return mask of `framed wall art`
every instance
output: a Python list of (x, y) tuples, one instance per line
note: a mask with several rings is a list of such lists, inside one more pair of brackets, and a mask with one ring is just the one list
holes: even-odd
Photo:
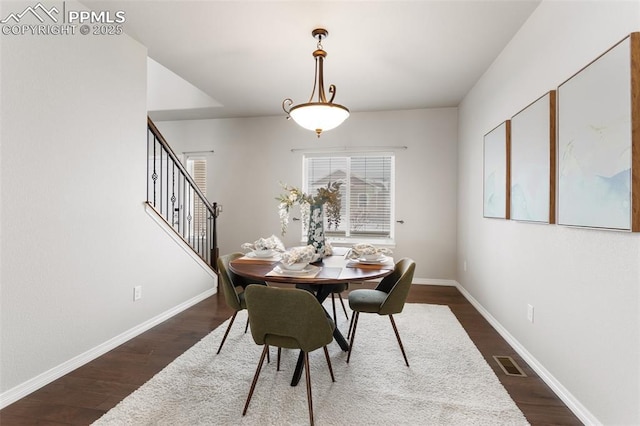
[(509, 213), (510, 205), (509, 198), (510, 194), (509, 189), (509, 158), (510, 120), (506, 120), (484, 136), (483, 195), (484, 200), (483, 211), (484, 217), (509, 219)]
[(557, 94), (558, 110), (558, 195), (557, 224), (585, 227), (632, 231), (640, 231), (640, 42), (640, 33), (632, 33), (559, 86)]
[(515, 115), (511, 118), (510, 157), (510, 216), (511, 220), (549, 223), (555, 223), (555, 154), (556, 112), (555, 108), (556, 92), (552, 90), (541, 97)]

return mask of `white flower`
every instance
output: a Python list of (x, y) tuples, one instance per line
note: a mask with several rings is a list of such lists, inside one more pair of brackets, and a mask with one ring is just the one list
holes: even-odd
[[(321, 188), (317, 188), (317, 195), (313, 196), (305, 193), (299, 189), (285, 184), (280, 183), (286, 193), (276, 198), (280, 202), (278, 206), (282, 235), (285, 235), (288, 225), (290, 208), (297, 204), (300, 206), (303, 231), (306, 232), (308, 227), (310, 208), (309, 203), (323, 205), (328, 202), (330, 206), (328, 222), (329, 226), (333, 225), (337, 229), (340, 219), (340, 188), (341, 182), (332, 182)], [(321, 215), (321, 211), (313, 214)], [(320, 220), (320, 216), (318, 218), (313, 220)]]

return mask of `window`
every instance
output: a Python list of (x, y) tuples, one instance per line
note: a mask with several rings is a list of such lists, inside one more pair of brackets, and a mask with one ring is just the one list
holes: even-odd
[[(208, 209), (196, 195), (191, 195), (190, 199), (192, 203), (193, 213), (193, 219), (191, 223), (191, 233), (197, 236), (204, 237), (206, 234), (207, 217)], [(206, 196), (207, 186), (206, 171), (207, 163), (205, 158), (197, 157), (187, 157), (187, 170), (202, 193)]]
[(325, 225), (325, 235), (335, 240), (346, 239), (369, 240), (389, 240), (393, 239), (394, 155), (389, 153), (343, 154), (306, 154), (303, 160), (303, 191), (314, 195), (317, 189), (335, 181), (342, 182), (341, 193), (342, 198), (341, 221), (337, 229), (330, 229)]

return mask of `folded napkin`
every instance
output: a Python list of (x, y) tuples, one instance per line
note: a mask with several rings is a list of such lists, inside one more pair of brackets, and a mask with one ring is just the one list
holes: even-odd
[(350, 252), (348, 257), (354, 259), (360, 258), (364, 255), (372, 255), (377, 254), (382, 255), (389, 256), (393, 254), (392, 250), (385, 248), (377, 247), (371, 244), (365, 243), (359, 243), (353, 245)]
[(290, 265), (291, 264), (303, 262), (311, 262), (316, 259), (316, 255), (315, 248), (311, 245), (300, 247), (295, 247), (288, 250), (281, 254), (281, 260), (282, 262)]
[(247, 250), (273, 250), (284, 253), (285, 249), (284, 245), (280, 239), (274, 235), (267, 238), (260, 238), (253, 243), (245, 243), (241, 245), (241, 248)]

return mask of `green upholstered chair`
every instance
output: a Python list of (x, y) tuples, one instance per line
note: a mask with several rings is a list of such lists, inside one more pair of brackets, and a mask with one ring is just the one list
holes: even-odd
[(349, 351), (347, 359), (347, 363), (349, 362), (354, 342), (360, 312), (371, 313), (375, 313), (379, 315), (388, 315), (407, 366), (409, 365), (393, 316), (393, 315), (402, 312), (412, 281), (415, 268), (415, 262), (411, 259), (407, 258), (403, 258), (395, 264), (393, 272), (389, 275), (383, 278), (375, 289), (360, 289), (350, 292), (348, 300), (350, 307), (354, 312), (352, 316), (351, 324), (349, 328), (348, 337), (350, 336)]
[(310, 373), (308, 353), (323, 347), (332, 381), (335, 381), (326, 345), (333, 341), (333, 331), (335, 326), (315, 297), (310, 293), (304, 290), (292, 288), (282, 288), (253, 285), (249, 285), (244, 292), (251, 329), (251, 333), (256, 344), (264, 346), (244, 408), (243, 415), (246, 413), (268, 350), (269, 346), (275, 346), (279, 348), (300, 349), (303, 354), (306, 375), (307, 395), (310, 423), (314, 424)]
[[(236, 288), (244, 287), (245, 283), (241, 282), (239, 278), (229, 270), (229, 263), (233, 260), (243, 256), (244, 253), (236, 252), (218, 257), (217, 263), (219, 275), (219, 282), (223, 292), (227, 305), (235, 311), (226, 330), (217, 352), (219, 354), (226, 340), (238, 312), (246, 308), (246, 304), (244, 298), (244, 292)], [(248, 319), (245, 328), (245, 334), (249, 324)]]

